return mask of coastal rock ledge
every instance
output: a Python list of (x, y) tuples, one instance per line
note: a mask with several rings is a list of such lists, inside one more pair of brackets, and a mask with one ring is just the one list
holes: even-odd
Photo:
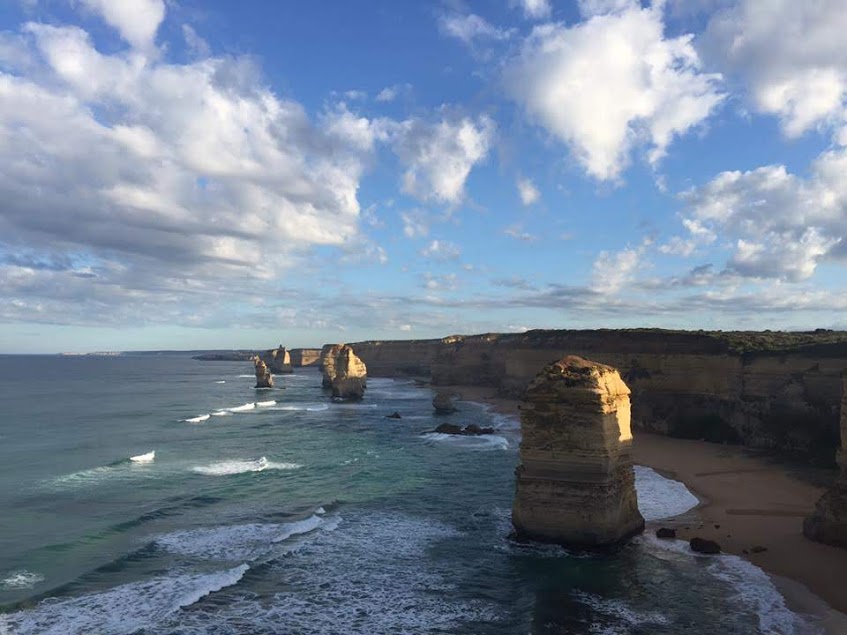
[(644, 530), (644, 520), (638, 509), (631, 456), (630, 391), (615, 368), (573, 356), (567, 356), (543, 369), (527, 388), (521, 410), (521, 427), (520, 464), (516, 470), (516, 493), (513, 505), (512, 520), (518, 539), (528, 539), (581, 548), (601, 548), (616, 544)]
[(842, 376), (843, 388), (840, 417), (840, 424), (841, 446), (837, 454), (837, 460), (840, 470), (839, 476), (831, 488), (820, 498), (812, 515), (805, 520), (803, 528), (804, 534), (809, 539), (836, 546), (847, 548), (847, 372)]

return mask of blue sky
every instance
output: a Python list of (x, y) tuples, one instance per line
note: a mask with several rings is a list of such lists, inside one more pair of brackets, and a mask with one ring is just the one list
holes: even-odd
[(193, 0), (11, 0), (0, 6), (0, 352), (295, 346), (373, 338), (414, 338), (533, 328), (662, 327), (704, 329), (846, 328), (847, 186), (847, 9), (841, 0), (800, 3), (783, 0), (579, 0), (495, 0), (483, 2), (216, 2)]

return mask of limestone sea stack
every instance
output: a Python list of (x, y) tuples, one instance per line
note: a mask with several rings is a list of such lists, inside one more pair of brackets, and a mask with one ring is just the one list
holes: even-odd
[(341, 349), (346, 345), (342, 344), (328, 344), (321, 349), (320, 367), (322, 374), (322, 388), (331, 388), (333, 380), (336, 374), (336, 361)]
[(270, 371), (266, 363), (258, 356), (254, 356), (253, 360), (254, 362), (256, 381), (256, 388), (269, 388), (273, 387), (273, 379)]
[(331, 385), (333, 398), (352, 400), (359, 400), (363, 398), (366, 386), (367, 370), (365, 364), (356, 356), (351, 347), (344, 345), (335, 359), (334, 369), (335, 373)]
[(631, 456), (630, 391), (615, 368), (574, 356), (568, 356), (543, 368), (527, 388), (521, 410), (521, 427), (520, 464), (516, 470), (516, 493), (513, 506), (512, 521), (518, 537), (582, 548), (596, 548), (614, 545), (644, 530), (644, 520), (638, 509)]
[(841, 446), (837, 453), (837, 460), (840, 470), (838, 478), (831, 488), (820, 498), (812, 515), (805, 519), (803, 530), (806, 537), (816, 541), (836, 546), (847, 548), (847, 372), (842, 376), (843, 392), (840, 414), (840, 432)]
[(293, 373), (293, 369), (289, 353), (284, 346), (280, 345), (277, 349), (272, 349), (265, 352), (262, 357), (269, 368), (271, 373), (276, 374), (284, 374)]

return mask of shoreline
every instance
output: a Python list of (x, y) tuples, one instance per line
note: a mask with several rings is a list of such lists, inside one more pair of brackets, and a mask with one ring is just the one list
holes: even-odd
[[(660, 525), (677, 529), (677, 538), (687, 541), (695, 535), (719, 542), (723, 552), (741, 557), (766, 572), (784, 598), (789, 610), (811, 616), (825, 634), (847, 633), (847, 550), (816, 543), (805, 538), (802, 533), (802, 521), (811, 511), (824, 489), (800, 478), (793, 466), (749, 455), (744, 447), (681, 439), (650, 433), (634, 431), (633, 462), (651, 468), (663, 476), (682, 482), (700, 502), (697, 506), (677, 516), (647, 523), (646, 531), (654, 532)], [(496, 397), (491, 389), (473, 386), (446, 386), (433, 388), (454, 391), (461, 400), (483, 403), (499, 414), (519, 416), (519, 401)], [(753, 547), (764, 547), (765, 551), (754, 552)]]

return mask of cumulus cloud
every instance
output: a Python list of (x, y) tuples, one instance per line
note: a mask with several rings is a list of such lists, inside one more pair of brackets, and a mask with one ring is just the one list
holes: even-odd
[(808, 179), (799, 177), (780, 165), (765, 166), (751, 171), (730, 171), (721, 173), (708, 183), (685, 192), (682, 197), (687, 206), (684, 218), (691, 242), (702, 244), (712, 242), (718, 236), (732, 244), (733, 252), (727, 264), (729, 269), (745, 276), (782, 279), (790, 281), (804, 280), (812, 276), (820, 262), (826, 259), (847, 255), (847, 183), (844, 178), (847, 168), (847, 150), (839, 149), (825, 152), (813, 162)]
[(719, 89), (720, 75), (703, 73), (690, 34), (674, 38), (665, 37), (661, 2), (642, 8), (638, 2), (586, 2), (581, 5), (588, 19), (570, 27), (560, 23), (537, 26), (523, 43), (519, 55), (508, 63), (504, 76), (505, 86), (510, 96), (523, 106), (528, 116), (565, 144), (588, 174), (600, 180), (616, 180), (629, 162), (632, 150), (646, 146), (650, 163), (655, 164), (663, 157), (672, 141), (706, 119), (724, 97)]
[(847, 49), (844, 45), (844, 34), (847, 30), (847, 13), (843, 0), (817, 0), (813, 2), (797, 2), (790, 0), (741, 0), (717, 13), (710, 20), (704, 43), (705, 48), (715, 59), (748, 86), (751, 102), (757, 111), (778, 116), (786, 136), (795, 137), (816, 126), (825, 125), (843, 126), (847, 120)]
[(103, 18), (105, 22), (117, 30), (123, 39), (134, 47), (141, 49), (152, 49), (154, 45), (156, 34), (165, 17), (165, 4), (163, 0), (80, 0), (84, 6), (97, 13)]
[(415, 209), (400, 213), (403, 224), (403, 233), (407, 238), (424, 237), (428, 235), (429, 231), (430, 219), (428, 214), (424, 210)]
[(646, 241), (637, 247), (629, 247), (617, 252), (602, 251), (595, 260), (592, 271), (591, 289), (596, 293), (604, 295), (614, 294), (620, 292), (631, 282), (635, 279), (643, 264), (643, 257), (650, 241)]
[[(88, 303), (88, 314), (96, 319), (91, 303), (120, 303), (174, 302), (185, 294), (213, 293), (226, 286), (243, 289), (271, 278), (311, 245), (360, 245), (357, 191), (364, 166), (363, 156), (376, 133), (347, 112), (331, 113), (316, 123), (298, 103), (275, 94), (265, 86), (254, 63), (242, 58), (205, 58), (190, 64), (172, 64), (137, 56), (133, 51), (99, 52), (86, 32), (76, 27), (31, 23), (22, 27), (29, 60), (37, 66), (25, 73), (0, 72), (0, 197), (0, 252), (14, 255), (29, 250), (78, 263), (61, 271), (28, 266), (19, 259), (0, 264), (4, 297), (55, 311), (57, 299), (71, 293)], [(156, 2), (96, 4), (133, 47), (150, 44), (160, 21)], [(131, 17), (148, 26), (138, 31)]]
[(420, 252), (422, 256), (435, 260), (455, 260), (460, 256), (461, 252), (459, 246), (448, 241), (440, 240), (433, 240)]
[(375, 101), (383, 103), (391, 102), (403, 95), (408, 95), (412, 89), (412, 85), (408, 83), (397, 84), (383, 88), (376, 94)]
[(540, 198), (540, 193), (530, 178), (519, 177), (516, 183), (521, 201), (524, 206), (530, 206), (537, 202)]
[(445, 116), (435, 123), (418, 118), (408, 119), (395, 126), (391, 126), (391, 134), (396, 152), (405, 167), (403, 178), (403, 191), (422, 200), (453, 204), (461, 203), (465, 195), (464, 185), (472, 168), (487, 157), (495, 135), (495, 122), (485, 114), (475, 118)]

